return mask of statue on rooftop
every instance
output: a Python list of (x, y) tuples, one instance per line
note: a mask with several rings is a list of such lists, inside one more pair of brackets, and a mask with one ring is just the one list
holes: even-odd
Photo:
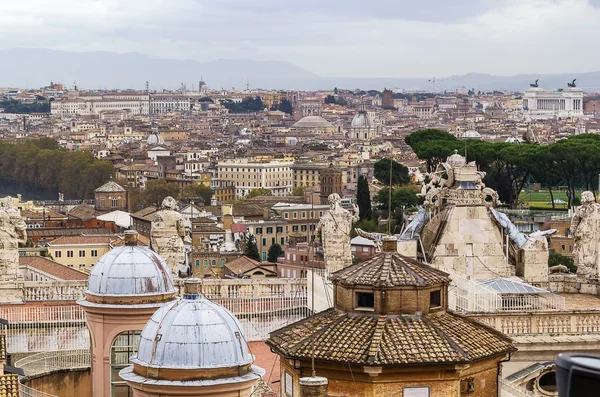
[(575, 81), (576, 83), (576, 79), (572, 79), (574, 80), (570, 83), (568, 83), (568, 87), (573, 88), (577, 87), (576, 86)]
[(169, 196), (164, 199), (162, 203), (162, 210), (157, 213), (152, 219), (151, 234), (151, 248), (161, 256), (167, 263), (174, 274), (178, 274), (180, 265), (186, 264), (186, 256), (184, 244), (184, 240), (186, 240), (186, 234), (183, 216), (176, 211), (177, 203), (175, 199)]
[(318, 225), (317, 231), (320, 231), (323, 246), (325, 263), (328, 273), (334, 272), (352, 264), (352, 258), (350, 240), (350, 235), (353, 223), (359, 220), (358, 212), (359, 213), (358, 207), (354, 204), (353, 213), (341, 207), (341, 198), (337, 192), (328, 196), (330, 208), (322, 217)]
[(18, 250), (19, 244), (25, 244), (27, 240), (26, 224), (20, 214), (19, 210), (13, 207), (13, 201), (12, 197), (5, 197), (0, 205), (0, 278), (7, 279), (14, 279), (18, 277), (19, 265), (19, 255)]
[(577, 270), (577, 274), (587, 277), (598, 277), (599, 273), (599, 264), (600, 232), (600, 204), (595, 202), (595, 198), (593, 193), (589, 191), (583, 191), (581, 198), (582, 204), (576, 211), (571, 222), (571, 230), (575, 239), (575, 249)]
[(536, 79), (535, 82), (530, 84), (530, 87), (536, 88), (538, 87), (538, 83), (539, 79)]

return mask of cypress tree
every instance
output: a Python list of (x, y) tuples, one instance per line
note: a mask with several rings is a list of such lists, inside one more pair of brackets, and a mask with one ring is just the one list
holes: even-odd
[(254, 235), (249, 235), (246, 237), (245, 244), (245, 248), (244, 255), (252, 259), (260, 262), (261, 258), (258, 249), (255, 237)]
[(369, 187), (368, 183), (366, 179), (363, 175), (360, 175), (358, 180), (356, 197), (357, 201), (357, 205), (359, 208), (359, 216), (360, 220), (370, 220), (372, 215), (371, 201)]

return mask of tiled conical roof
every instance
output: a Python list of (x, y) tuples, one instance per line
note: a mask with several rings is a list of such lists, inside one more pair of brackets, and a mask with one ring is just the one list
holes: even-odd
[(421, 263), (417, 261), (393, 252), (382, 252), (369, 260), (349, 266), (334, 273), (330, 276), (331, 281), (347, 286), (358, 285), (366, 285), (376, 287), (417, 286), (425, 286), (442, 283), (449, 283), (450, 279), (448, 274), (432, 267)]

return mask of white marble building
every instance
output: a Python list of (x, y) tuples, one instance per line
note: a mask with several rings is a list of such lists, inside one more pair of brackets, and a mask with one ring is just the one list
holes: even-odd
[(562, 118), (579, 117), (583, 117), (583, 90), (579, 88), (575, 87), (556, 90), (551, 90), (535, 87), (526, 90), (523, 100), (523, 106), (524, 114), (529, 117), (535, 119), (546, 119), (556, 117)]

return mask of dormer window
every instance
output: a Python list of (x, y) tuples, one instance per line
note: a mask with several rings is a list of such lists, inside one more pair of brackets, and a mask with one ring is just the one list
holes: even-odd
[(374, 293), (361, 292), (357, 292), (356, 295), (356, 309), (359, 310), (374, 310)]
[(430, 294), (430, 308), (440, 307), (441, 305), (441, 291), (439, 290), (435, 290), (437, 291), (431, 291)]

